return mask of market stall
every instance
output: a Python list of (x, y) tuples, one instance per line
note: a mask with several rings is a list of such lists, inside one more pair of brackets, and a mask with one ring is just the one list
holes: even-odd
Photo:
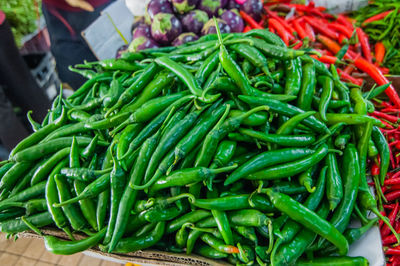
[[(0, 231), (14, 235), (42, 237), (47, 249), (55, 254), (66, 255), (84, 251), (94, 256), (121, 262), (133, 262), (145, 265), (377, 265), (400, 265), (399, 173), (400, 155), (399, 123), (400, 119), (399, 75), (399, 4), (394, 1), (379, 0), (345, 13), (336, 13), (313, 2), (302, 4), (286, 1), (231, 0), (227, 1), (150, 0), (144, 14), (134, 14), (135, 20), (129, 23), (119, 17), (118, 8), (125, 8), (120, 2), (109, 8), (84, 34), (92, 49), (103, 60), (96, 62), (83, 62), (69, 68), (88, 80), (68, 98), (57, 96), (44, 122), (29, 120), (35, 132), (16, 146), (7, 160), (0, 163)], [(110, 29), (101, 34), (108, 37), (105, 44), (100, 43), (95, 31), (106, 23)]]

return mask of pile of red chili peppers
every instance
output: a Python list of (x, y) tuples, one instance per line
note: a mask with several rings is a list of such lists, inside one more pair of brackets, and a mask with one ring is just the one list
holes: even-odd
[[(390, 222), (398, 233), (400, 232), (400, 206), (399, 202), (400, 196), (400, 171), (398, 170), (400, 166), (400, 130), (398, 124), (400, 120), (400, 109), (394, 107), (390, 102), (383, 101), (376, 104), (376, 108), (380, 110), (369, 114), (383, 121), (386, 125), (386, 129), (381, 129), (385, 136), (389, 144), (390, 152), (390, 160), (393, 171), (388, 173), (384, 182), (381, 188), (382, 193), (378, 193), (382, 203), (382, 211), (381, 213), (389, 218)], [(387, 265), (400, 265), (400, 246), (396, 246), (396, 238), (385, 225), (380, 224), (380, 230), (385, 253), (388, 258), (388, 262)], [(379, 175), (379, 160), (372, 163), (371, 172), (372, 177)], [(371, 185), (375, 185), (374, 183), (370, 183)]]
[[(314, 57), (325, 64), (337, 64), (338, 73), (342, 80), (357, 85), (361, 86), (364, 80), (353, 76), (357, 71), (368, 74), (378, 85), (384, 85), (390, 81), (383, 75), (388, 73), (388, 69), (380, 65), (383, 59), (385, 52), (384, 46), (380, 43), (375, 44), (374, 53), (369, 43), (368, 37), (360, 27), (354, 27), (355, 21), (348, 17), (342, 14), (335, 16), (325, 12), (325, 7), (316, 7), (312, 1), (309, 5), (304, 5), (285, 3), (290, 1), (279, 1), (279, 3), (275, 2), (269, 2), (264, 5), (265, 13), (261, 21), (256, 21), (249, 15), (242, 11), (240, 13), (247, 25), (244, 30), (245, 32), (254, 29), (268, 28), (272, 32), (280, 36), (285, 43), (295, 49), (311, 47), (321, 53), (321, 57)], [(390, 85), (385, 92), (393, 104), (400, 109), (400, 98), (392, 85)]]
[[(247, 25), (244, 30), (245, 32), (253, 29), (266, 28), (280, 36), (287, 45), (296, 48), (312, 47), (321, 53), (320, 57), (314, 55), (314, 58), (326, 64), (335, 64), (342, 80), (359, 86), (363, 85), (363, 79), (354, 76), (357, 72), (366, 73), (380, 86), (389, 82), (385, 76), (389, 71), (381, 65), (385, 54), (385, 46), (380, 42), (375, 44), (372, 51), (367, 34), (359, 27), (355, 27), (355, 21), (343, 14), (335, 16), (324, 12), (325, 8), (315, 6), (311, 1), (309, 5), (290, 4), (290, 1), (280, 1), (278, 2), (269, 2), (264, 5), (265, 14), (261, 21), (255, 21), (252, 17), (241, 11), (242, 16)], [(375, 100), (375, 110), (369, 114), (380, 120), (387, 126), (382, 130), (389, 144), (391, 166), (392, 171), (388, 173), (381, 187), (376, 187), (382, 214), (388, 217), (395, 230), (400, 234), (400, 128), (400, 99), (393, 86), (389, 85), (385, 91), (389, 99), (388, 101)], [(400, 246), (396, 246), (397, 240), (388, 227), (380, 221), (380, 230), (385, 253), (387, 260), (387, 265), (400, 265)], [(376, 161), (371, 162), (371, 174), (372, 178), (379, 176), (379, 155)], [(368, 23), (382, 19), (386, 14), (378, 14), (363, 22), (362, 27)], [(370, 186), (375, 186), (375, 182), (371, 182)]]

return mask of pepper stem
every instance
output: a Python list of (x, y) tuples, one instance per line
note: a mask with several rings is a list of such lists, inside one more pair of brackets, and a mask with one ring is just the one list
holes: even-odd
[(238, 167), (238, 164), (232, 164), (234, 165), (219, 168), (215, 169), (208, 169), (210, 170), (212, 174), (218, 174), (231, 171), (232, 170), (233, 170)]
[(273, 229), (273, 225), (271, 219), (268, 218), (267, 220), (269, 235), (269, 246), (266, 252), (267, 252), (267, 254), (271, 253), (271, 252), (273, 248), (274, 238)]
[(168, 204), (172, 203), (183, 198), (188, 198), (190, 202), (194, 203), (196, 199), (195, 198), (192, 194), (188, 193), (182, 193), (182, 194), (172, 197), (167, 198), (166, 203), (167, 201), (167, 205)]
[(35, 226), (30, 222), (27, 220), (26, 220), (25, 216), (22, 216), (21, 219), (30, 229), (36, 233), (41, 236), (43, 236), (42, 232)]

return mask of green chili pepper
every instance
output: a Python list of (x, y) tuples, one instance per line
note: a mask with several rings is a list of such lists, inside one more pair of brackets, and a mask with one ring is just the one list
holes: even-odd
[(316, 85), (316, 78), (315, 67), (314, 63), (306, 63), (303, 67), (301, 86), (299, 93), (299, 95), (297, 105), (300, 109), (307, 111), (311, 110), (312, 97), (314, 93)]
[(334, 85), (333, 82), (332, 78), (331, 78), (327, 76), (321, 76), (319, 77), (318, 78), (318, 82), (321, 83), (322, 89), (321, 98), (319, 104), (319, 113), (324, 122), (325, 120), (326, 122), (326, 112), (329, 105), (329, 103), (331, 99)]
[(289, 148), (277, 150), (264, 152), (255, 156), (243, 164), (238, 168), (225, 180), (224, 184), (225, 186), (233, 183), (238, 180), (247, 176), (252, 173), (254, 173), (263, 169), (266, 167), (274, 165), (278, 163), (283, 163), (292, 161), (303, 158), (306, 156), (314, 153), (314, 151), (310, 149), (302, 148), (297, 148), (293, 149)]
[(380, 130), (375, 125), (372, 130), (372, 133), (371, 137), (375, 144), (380, 156), (380, 166), (379, 164), (380, 170), (379, 174), (380, 180), (380, 182), (383, 184), (384, 181), (387, 173), (390, 162), (390, 150), (387, 142), (384, 136)]
[(195, 250), (196, 253), (204, 257), (210, 258), (213, 259), (223, 259), (228, 257), (228, 254), (226, 253), (221, 252), (210, 246), (206, 245), (196, 245)]
[[(266, 123), (268, 119), (268, 117), (267, 113), (258, 112), (260, 113), (255, 113), (243, 120), (242, 124), (248, 126), (260, 126)], [(229, 113), (229, 117), (237, 117), (245, 113), (245, 112), (238, 110), (231, 110)]]
[(118, 210), (116, 219), (115, 226), (109, 246), (108, 252), (112, 252), (114, 248), (123, 235), (127, 222), (129, 215), (129, 211), (135, 203), (137, 197), (138, 191), (131, 188), (131, 186), (136, 185), (140, 185), (144, 177), (145, 171), (145, 167), (142, 165), (147, 165), (154, 150), (158, 142), (158, 134), (155, 134), (155, 136), (147, 139), (142, 146), (139, 152), (138, 159), (137, 157), (136, 165), (132, 168), (128, 185), (125, 189), (118, 207)]
[[(249, 104), (255, 106), (264, 105), (268, 106), (271, 111), (276, 112), (280, 114), (285, 116), (292, 117), (296, 115), (305, 112), (302, 110), (292, 105), (278, 101), (270, 99), (262, 98), (262, 99), (255, 97), (249, 96), (239, 95), (239, 99), (240, 99)], [(311, 115), (310, 117), (304, 119), (302, 123), (307, 126), (316, 131), (320, 133), (329, 133), (329, 129), (321, 122)]]
[(13, 185), (17, 182), (21, 175), (28, 171), (29, 168), (33, 166), (31, 162), (19, 162), (14, 164), (11, 168), (7, 170), (1, 179), (0, 184), (0, 190), (5, 190), (9, 191)]
[(300, 173), (305, 170), (321, 161), (328, 153), (328, 147), (324, 144), (317, 149), (315, 153), (297, 161), (278, 165), (270, 167), (260, 171), (250, 174), (244, 178), (254, 180), (269, 180), (282, 178), (291, 176)]
[(336, 156), (333, 152), (327, 154), (326, 161), (326, 165), (328, 165), (327, 179), (326, 192), (327, 198), (329, 202), (330, 206), (330, 210), (334, 210), (336, 207), (341, 201), (343, 197), (343, 191), (342, 180), (337, 161)]
[(60, 150), (53, 155), (44, 163), (37, 169), (32, 177), (31, 181), (31, 185), (37, 184), (45, 179), (51, 171), (52, 168), (60, 161), (66, 157), (70, 154), (71, 149), (70, 147), (66, 147), (66, 148)]
[(108, 244), (111, 240), (117, 217), (118, 213), (118, 209), (122, 195), (123, 195), (125, 184), (126, 186), (126, 175), (120, 164), (112, 154), (112, 156), (114, 165), (110, 175), (111, 199), (110, 212), (107, 230), (105, 237), (103, 241), (104, 244)]
[(286, 78), (285, 87), (285, 94), (294, 95), (298, 95), (299, 92), (302, 85), (302, 62), (300, 58), (294, 58), (296, 59), (286, 61), (285, 64), (285, 68), (286, 72), (285, 74)]
[(325, 238), (336, 246), (339, 250), (339, 254), (347, 254), (348, 250), (348, 243), (346, 239), (338, 230), (325, 220), (323, 219), (314, 212), (305, 207), (301, 204), (289, 197), (283, 194), (275, 192), (270, 189), (266, 189), (266, 192), (274, 206), (287, 215), (292, 219), (303, 225), (307, 228)]
[(10, 152), (10, 158), (14, 157), (17, 153), (26, 149), (39, 142), (50, 133), (64, 124), (66, 119), (66, 112), (64, 108), (63, 107), (62, 113), (58, 119), (57, 119), (52, 123), (48, 125), (43, 127), (39, 130), (23, 140), (17, 144), (15, 148)]
[[(27, 162), (36, 160), (41, 158), (46, 155), (51, 154), (64, 148), (71, 146), (74, 137), (64, 137), (51, 140), (44, 143), (40, 143), (34, 146), (25, 149), (19, 152), (13, 156), (13, 160), (20, 162)], [(78, 136), (76, 138), (79, 146), (89, 145), (91, 139), (86, 137), (82, 137)], [(98, 144), (100, 146), (105, 146), (109, 144), (104, 141), (99, 141)]]
[[(154, 184), (150, 186), (150, 194), (155, 192), (159, 190), (175, 186), (184, 186), (190, 184), (208, 179), (213, 179), (216, 175), (230, 171), (231, 171), (237, 167), (237, 165), (228, 166), (216, 169), (211, 169), (203, 167), (190, 168), (181, 170), (174, 171), (169, 175), (165, 177), (158, 179)], [(144, 186), (133, 186), (134, 189), (144, 189)]]
[(230, 132), (238, 128), (244, 119), (255, 113), (263, 110), (267, 110), (268, 108), (264, 106), (259, 106), (237, 117), (230, 118), (223, 122), (224, 116), (221, 119), (207, 135), (204, 141), (198, 157), (195, 164), (197, 166), (208, 166), (217, 148), (218, 142), (223, 138)]
[(304, 172), (300, 174), (298, 178), (299, 180), (300, 185), (304, 186), (307, 190), (310, 193), (314, 193), (314, 192), (316, 188), (312, 186), (313, 182), (312, 175), (315, 167), (311, 167), (313, 168), (310, 168)]
[[(312, 231), (308, 229), (304, 228), (303, 230), (299, 231), (291, 242), (284, 244), (278, 251), (275, 257), (273, 258), (272, 265), (285, 265), (295, 263), (297, 259), (301, 256), (306, 249), (316, 238), (317, 234)], [(327, 217), (329, 212), (329, 208), (328, 204), (322, 204), (318, 210), (317, 215), (323, 219)]]
[(239, 132), (246, 135), (268, 143), (273, 143), (282, 146), (294, 147), (298, 147), (307, 146), (315, 142), (316, 140), (314, 135), (287, 135), (269, 134), (265, 134), (261, 132), (248, 129), (240, 128)]
[(60, 170), (63, 166), (64, 163), (59, 163), (52, 171), (49, 175), (46, 185), (45, 190), (45, 198), (47, 203), (47, 207), (48, 211), (51, 215), (52, 219), (58, 228), (62, 229), (69, 237), (70, 239), (74, 239), (74, 238), (69, 227), (69, 223), (66, 217), (61, 209), (53, 206), (55, 204), (59, 202), (59, 197), (57, 187), (55, 180), (55, 176)]
[(149, 82), (154, 76), (157, 73), (158, 69), (157, 65), (154, 63), (150, 63), (144, 70), (140, 75), (138, 79), (129, 86), (119, 97), (115, 105), (107, 111), (106, 116), (105, 114), (106, 117), (114, 111), (119, 109), (124, 105), (129, 103), (135, 95), (139, 93)]
[(31, 118), (32, 110), (29, 110), (27, 113), (27, 118), (30, 124), (33, 131), (35, 132), (37, 131), (42, 127), (41, 124), (40, 124), (33, 120), (32, 116)]
[(249, 61), (253, 65), (256, 67), (260, 68), (269, 79), (273, 82), (273, 80), (270, 71), (268, 67), (268, 62), (266, 57), (256, 48), (246, 44), (240, 43), (239, 44), (235, 44), (228, 47), (235, 51), (241, 56)]
[[(19, 218), (17, 219), (11, 219), (0, 223), (0, 231), (3, 232), (7, 233), (14, 234), (29, 230), (30, 228)], [(49, 225), (53, 223), (52, 217), (51, 216), (49, 212), (43, 212), (41, 213), (26, 217), (26, 221), (27, 220), (31, 223), (39, 227), (41, 227)]]

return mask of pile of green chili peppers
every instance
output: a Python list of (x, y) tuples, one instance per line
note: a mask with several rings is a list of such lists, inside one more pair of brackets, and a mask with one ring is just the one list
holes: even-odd
[[(17, 145), (0, 169), (0, 231), (13, 234), (32, 229), (44, 237), (46, 248), (56, 254), (71, 254), (95, 247), (104, 252), (128, 253), (149, 248), (165, 251), (198, 255), (239, 265), (367, 265), (368, 261), (361, 257), (347, 257), (349, 246), (377, 223), (377, 219), (369, 220), (367, 213), (371, 211), (382, 218), (367, 183), (367, 159), (380, 155), (382, 173), (386, 172), (389, 157), (387, 144), (379, 129), (382, 122), (366, 115), (373, 106), (357, 86), (350, 88), (339, 80), (335, 69), (328, 70), (324, 65), (308, 56), (313, 51), (288, 49), (277, 36), (265, 30), (253, 30), (246, 33), (202, 36), (198, 41), (178, 47), (167, 47), (124, 54), (122, 58), (82, 64), (70, 69), (87, 77), (88, 81), (67, 99), (57, 98), (44, 121), (40, 124), (29, 118), (35, 132)], [(66, 233), (66, 240), (42, 234), (42, 227), (58, 228)], [(362, 227), (348, 228), (351, 219), (359, 220)]]

